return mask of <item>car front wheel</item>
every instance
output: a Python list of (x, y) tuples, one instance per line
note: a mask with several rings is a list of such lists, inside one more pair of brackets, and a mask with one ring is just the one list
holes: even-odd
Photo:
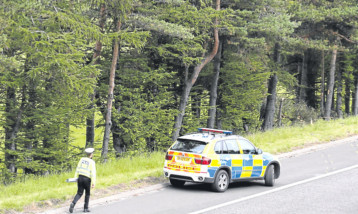
[(275, 176), (274, 165), (270, 165), (267, 170), (266, 172), (265, 179), (265, 185), (268, 186), (274, 186), (275, 180)]
[(212, 189), (216, 192), (225, 192), (227, 189), (229, 185), (229, 178), (228, 173), (224, 170), (220, 170), (217, 174), (215, 178), (214, 183), (212, 185)]

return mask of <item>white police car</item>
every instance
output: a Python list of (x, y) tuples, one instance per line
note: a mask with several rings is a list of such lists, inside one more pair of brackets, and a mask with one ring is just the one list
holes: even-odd
[(199, 128), (199, 133), (190, 134), (179, 137), (175, 143), (170, 147), (165, 157), (164, 170), (164, 174), (170, 181), (172, 185), (178, 187), (182, 186), (187, 182), (211, 183), (213, 190), (219, 192), (225, 192), (231, 182), (253, 180), (264, 180), (267, 186), (273, 186), (280, 173), (280, 162), (272, 155), (268, 153), (263, 153), (261, 149), (256, 148), (249, 140), (237, 135), (232, 135), (231, 131), (203, 128)]

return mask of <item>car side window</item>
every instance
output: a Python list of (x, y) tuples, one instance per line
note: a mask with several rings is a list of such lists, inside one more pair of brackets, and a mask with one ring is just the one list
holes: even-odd
[(222, 143), (222, 147), (223, 151), (222, 149), (222, 154), (229, 154), (227, 145), (224, 140)]
[(217, 142), (214, 148), (215, 153), (218, 154), (228, 154), (228, 149), (226, 143), (224, 141), (220, 141), (218, 142)]
[(244, 154), (251, 154), (255, 153), (255, 148), (250, 142), (246, 140), (240, 139), (239, 142)]
[(222, 141), (220, 141), (216, 143), (214, 149), (214, 150), (216, 154), (221, 154), (222, 152)]
[(240, 154), (240, 150), (236, 140), (232, 139), (233, 140), (227, 140), (225, 141), (228, 149), (228, 154)]

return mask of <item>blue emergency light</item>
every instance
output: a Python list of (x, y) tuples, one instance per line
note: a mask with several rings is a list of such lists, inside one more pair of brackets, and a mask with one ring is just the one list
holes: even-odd
[(228, 135), (232, 135), (232, 131), (224, 130), (213, 129), (207, 128), (198, 128), (199, 133), (200, 132), (219, 133)]

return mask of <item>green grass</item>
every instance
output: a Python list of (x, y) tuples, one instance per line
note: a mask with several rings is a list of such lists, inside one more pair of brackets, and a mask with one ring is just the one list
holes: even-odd
[[(311, 125), (288, 127), (274, 129), (266, 132), (259, 132), (251, 135), (245, 136), (249, 139), (257, 146), (265, 151), (276, 154), (290, 151), (296, 148), (304, 147), (305, 145), (331, 141), (349, 136), (358, 134), (358, 117), (349, 117), (351, 118), (328, 121), (319, 121)], [(72, 198), (76, 191), (75, 183), (64, 183), (67, 178), (73, 177), (74, 172), (31, 178), (22, 183), (17, 183), (7, 186), (0, 185), (0, 212), (11, 209), (21, 210), (26, 206), (39, 202), (53, 199), (64, 200)], [(97, 184), (96, 189), (105, 189), (111, 186), (128, 183), (134, 180), (143, 179), (150, 176), (162, 177), (162, 170), (164, 159), (164, 153), (157, 152), (149, 155), (143, 155), (136, 157), (119, 159), (110, 161), (105, 164), (97, 163)], [(80, 146), (84, 146), (84, 133), (82, 129), (74, 130), (76, 134), (76, 143)]]
[[(56, 199), (65, 200), (73, 197), (76, 192), (77, 188), (75, 183), (65, 183), (66, 179), (74, 176), (74, 171), (72, 172), (55, 175), (36, 177), (29, 179), (22, 183), (18, 183), (8, 186), (0, 186), (0, 214), (2, 209), (9, 209), (22, 210), (24, 206), (33, 204), (33, 203), (47, 200)], [(162, 168), (164, 160), (164, 154), (158, 152), (147, 155), (143, 155), (139, 157), (131, 158), (125, 158), (114, 161), (110, 161), (105, 164), (98, 163), (96, 164), (97, 172), (97, 180), (96, 189), (104, 189), (110, 186), (118, 184), (128, 183), (134, 180), (142, 179), (151, 176), (159, 177), (162, 173)]]
[(245, 136), (247, 138), (251, 141), (258, 147), (265, 151), (275, 154), (287, 152), (297, 148), (301, 148), (306, 145), (318, 143), (327, 142), (354, 135), (358, 135), (358, 117), (351, 117), (346, 119), (340, 119), (328, 121), (320, 120), (315, 123), (301, 126), (297, 126), (278, 128), (265, 132), (261, 132), (255, 133), (251, 135)]
[[(72, 137), (73, 141), (72, 145), (75, 146), (83, 147), (84, 149), (86, 142), (86, 128), (82, 127), (77, 127), (71, 126), (70, 129), (71, 135), (71, 139)], [(95, 137), (94, 142), (95, 146), (97, 145), (101, 146), (102, 144), (103, 139), (104, 127), (99, 127), (95, 128)], [(95, 115), (95, 121), (100, 121), (102, 117), (98, 111)]]

